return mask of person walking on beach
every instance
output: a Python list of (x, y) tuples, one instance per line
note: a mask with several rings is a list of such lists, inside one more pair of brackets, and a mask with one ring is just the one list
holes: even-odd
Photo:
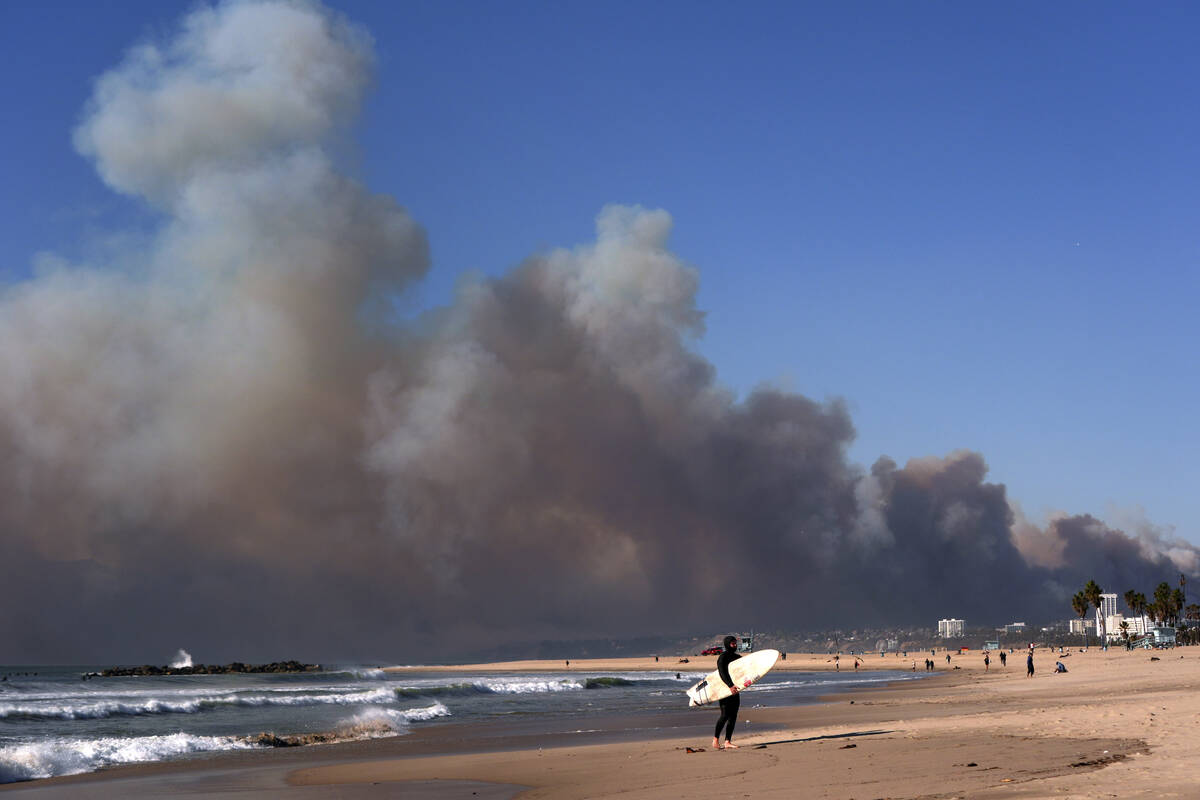
[(990, 671), (990, 656), (986, 651), (984, 655), (985, 672)]
[(1035, 672), (1034, 662), (1033, 655), (1033, 651), (1031, 648), (1027, 657), (1027, 677), (1033, 677)]
[(1006, 651), (1001, 650), (999, 654), (1000, 660), (1002, 667), (1006, 666)]
[(733, 744), (731, 740), (740, 707), (740, 697), (738, 688), (734, 683), (729, 673), (729, 664), (741, 656), (736, 652), (737, 638), (731, 635), (724, 638), (724, 650), (718, 658), (717, 668), (720, 678), (733, 691), (730, 696), (719, 700), (721, 712), (714, 731), (713, 745), (714, 749), (722, 749), (720, 738), (724, 728), (724, 749), (737, 749), (737, 745)]

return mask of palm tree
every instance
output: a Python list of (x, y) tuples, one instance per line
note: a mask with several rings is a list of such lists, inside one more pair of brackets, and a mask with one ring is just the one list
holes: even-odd
[(1161, 624), (1165, 625), (1168, 619), (1171, 615), (1171, 609), (1173, 608), (1172, 589), (1167, 582), (1162, 582), (1154, 589), (1155, 605), (1155, 614)]
[[(1085, 620), (1089, 607), (1088, 601), (1082, 591), (1076, 593), (1072, 599), (1072, 607), (1078, 615), (1081, 620)], [(1087, 640), (1086, 625), (1082, 625), (1085, 641), (1085, 649), (1087, 646)]]
[(1148, 601), (1144, 593), (1137, 592), (1135, 596), (1135, 602), (1137, 605), (1137, 609), (1142, 621), (1142, 625), (1143, 633), (1145, 633), (1148, 627), (1146, 616), (1146, 612), (1149, 606)]
[(1126, 605), (1131, 613), (1131, 614), (1136, 615), (1140, 613), (1140, 607), (1138, 603), (1138, 593), (1133, 589), (1129, 589), (1123, 595)]
[[(1200, 604), (1193, 603), (1186, 605), (1184, 617), (1188, 622), (1194, 622), (1200, 619)], [(1185, 631), (1186, 639), (1189, 643), (1195, 643), (1198, 637), (1196, 628), (1193, 625)]]
[(1097, 612), (1097, 628), (1102, 646), (1107, 641), (1105, 633), (1105, 626), (1106, 622), (1101, 613), (1102, 601), (1101, 596), (1104, 590), (1093, 580), (1089, 580), (1082, 592), (1087, 602), (1093, 606)]
[(1127, 620), (1122, 620), (1119, 626), (1120, 628), (1122, 637), (1128, 650), (1129, 644), (1129, 624)]
[(1173, 609), (1173, 614), (1176, 623), (1176, 627), (1180, 627), (1182, 623), (1182, 614), (1185, 602), (1185, 597), (1181, 588), (1175, 588), (1172, 592), (1171, 600)]

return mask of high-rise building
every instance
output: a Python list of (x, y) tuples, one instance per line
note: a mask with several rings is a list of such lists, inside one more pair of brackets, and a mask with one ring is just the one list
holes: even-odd
[(1117, 593), (1102, 593), (1100, 596), (1100, 607), (1095, 611), (1096, 628), (1097, 632), (1105, 631), (1107, 633), (1106, 627), (1104, 624), (1108, 617), (1112, 616), (1117, 614)]
[(938, 621), (938, 636), (944, 638), (963, 637), (965, 626), (965, 622), (960, 619), (943, 619)]

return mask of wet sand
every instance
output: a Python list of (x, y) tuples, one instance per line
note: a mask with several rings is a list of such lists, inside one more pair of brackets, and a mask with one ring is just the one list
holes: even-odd
[[(619, 719), (591, 739), (530, 734), (467, 737), (452, 724), (397, 738), (290, 750), (231, 754), (203, 761), (111, 769), (103, 773), (0, 787), (0, 792), (36, 797), (203, 796), (414, 797), (558, 798), (739, 796), (793, 798), (873, 798), (1200, 797), (1200, 740), (1193, 734), (1200, 717), (1200, 647), (1158, 652), (1090, 651), (1063, 658), (1071, 672), (1053, 675), (1054, 656), (1039, 650), (1035, 678), (1026, 679), (1023, 653), (1012, 654), (1007, 667), (984, 671), (981, 653), (954, 657), (949, 671), (943, 658), (933, 679), (841, 695), (824, 704), (755, 710), (748, 692), (735, 738), (739, 751), (713, 751), (710, 741), (716, 710), (700, 709), (673, 715), (653, 732), (622, 730)], [(610, 671), (654, 669), (652, 658), (572, 662), (570, 669)], [(471, 665), (453, 668), (464, 671), (567, 669), (563, 662), (523, 662), (519, 665)], [(815, 669), (829, 657), (790, 655), (780, 668)], [(899, 659), (866, 658), (864, 668), (892, 667)], [(700, 670), (716, 659), (692, 657), (688, 669)], [(676, 660), (659, 657), (658, 668)]]

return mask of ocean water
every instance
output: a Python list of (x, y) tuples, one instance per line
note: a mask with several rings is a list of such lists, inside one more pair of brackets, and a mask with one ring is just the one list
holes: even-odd
[[(321, 737), (321, 742), (404, 735), (421, 726), (480, 721), (541, 720), (586, 728), (588, 716), (603, 714), (626, 716), (634, 726), (639, 716), (687, 708), (685, 690), (707, 672), (658, 671), (610, 674), (600, 672), (469, 674), (420, 667), (394, 674), (371, 668), (344, 667), (318, 673), (169, 676), (81, 679), (92, 668), (0, 665), (0, 739), (0, 784), (84, 772), (120, 764), (203, 757), (216, 752), (267, 747), (258, 735)], [(871, 684), (924, 677), (924, 673), (893, 671), (845, 672), (772, 672), (745, 695), (742, 708), (800, 704), (825, 694)]]

